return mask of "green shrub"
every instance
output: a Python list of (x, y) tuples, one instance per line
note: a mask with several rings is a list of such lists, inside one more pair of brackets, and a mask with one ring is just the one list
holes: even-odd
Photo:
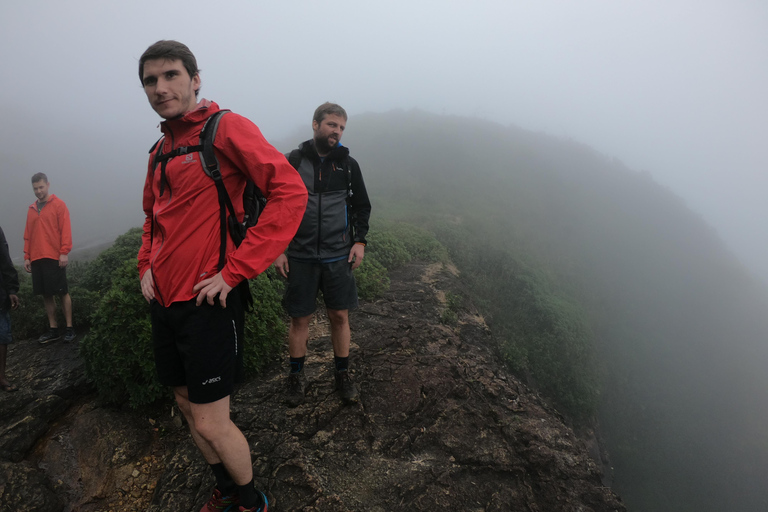
[(390, 280), (387, 274), (387, 269), (374, 257), (365, 257), (360, 267), (355, 270), (355, 278), (359, 297), (366, 300), (372, 300), (379, 296), (389, 289)]
[(141, 292), (136, 259), (124, 260), (111, 276), (112, 285), (104, 295), (93, 316), (91, 331), (80, 342), (80, 353), (85, 363), (87, 376), (95, 383), (101, 397), (112, 404), (127, 401), (133, 408), (149, 403), (169, 393), (157, 380), (152, 344), (149, 308)]
[(142, 228), (136, 227), (117, 237), (113, 245), (99, 254), (92, 262), (88, 263), (83, 273), (82, 284), (85, 288), (102, 293), (106, 292), (110, 288), (114, 272), (127, 260), (135, 260), (141, 245)]
[(246, 313), (245, 332), (244, 362), (246, 374), (253, 374), (263, 369), (274, 356), (281, 353), (286, 335), (286, 326), (283, 320), (284, 312), (281, 303), (285, 284), (278, 278), (273, 266), (250, 282), (250, 287), (254, 302), (252, 313)]
[(401, 240), (392, 232), (388, 230), (378, 230), (367, 237), (368, 241), (368, 245), (366, 249), (366, 257), (373, 256), (380, 263), (390, 271), (404, 265), (412, 260), (412, 257)]
[(388, 234), (388, 236), (394, 237), (405, 249), (412, 259), (428, 262), (447, 262), (449, 259), (447, 250), (435, 237), (431, 232), (410, 224), (398, 223), (396, 224), (386, 225), (384, 229)]

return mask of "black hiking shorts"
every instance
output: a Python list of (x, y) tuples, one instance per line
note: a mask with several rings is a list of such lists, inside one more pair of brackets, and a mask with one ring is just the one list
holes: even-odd
[(285, 296), (283, 302), (289, 316), (296, 318), (304, 317), (312, 314), (316, 309), (316, 303), (318, 291), (322, 291), (326, 308), (336, 310), (350, 310), (358, 307), (358, 298), (355, 280), (351, 266), (346, 257), (341, 260), (329, 263), (311, 262), (289, 259), (289, 270)]
[(151, 316), (154, 351), (157, 372), (161, 384), (172, 387), (187, 386), (189, 402), (200, 404), (211, 403), (232, 394), (235, 383), (241, 381), (242, 367), (243, 312), (239, 294), (235, 288), (227, 297), (227, 308), (221, 308), (217, 297), (213, 307), (206, 302), (197, 307), (196, 299), (174, 303), (164, 308), (154, 299), (151, 304)]
[(59, 260), (48, 258), (42, 258), (31, 262), (33, 294), (47, 296), (62, 296), (68, 294), (68, 285), (66, 275), (66, 267), (59, 267)]

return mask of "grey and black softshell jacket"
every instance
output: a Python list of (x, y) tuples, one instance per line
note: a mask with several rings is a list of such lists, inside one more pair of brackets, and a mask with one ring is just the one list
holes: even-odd
[[(348, 255), (353, 244), (357, 242), (366, 243), (371, 207), (359, 165), (349, 154), (349, 149), (340, 145), (334, 148), (328, 156), (321, 160), (315, 149), (313, 141), (309, 140), (299, 146), (302, 157), (298, 170), (307, 188), (308, 194), (308, 203), (302, 222), (286, 253), (289, 257), (304, 260), (323, 260), (337, 258)], [(347, 194), (351, 188), (352, 195)]]

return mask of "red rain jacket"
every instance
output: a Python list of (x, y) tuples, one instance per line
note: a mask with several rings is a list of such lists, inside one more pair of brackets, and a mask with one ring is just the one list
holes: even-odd
[[(161, 165), (153, 169), (154, 150), (149, 157), (149, 167), (143, 193), (143, 207), (146, 217), (143, 228), (142, 245), (138, 255), (138, 266), (140, 277), (150, 268), (154, 281), (156, 299), (164, 306), (196, 297), (193, 288), (197, 283), (216, 275), (220, 249), (220, 208), (215, 184), (202, 168), (198, 151), (175, 157), (168, 161), (165, 173), (166, 183), (160, 196)], [(247, 119), (234, 113), (228, 113), (221, 118), (214, 144), (223, 180), (239, 219), (243, 219), (242, 197), (247, 178), (251, 179), (267, 198), (267, 204), (259, 218), (258, 224), (250, 228), (242, 244), (236, 248), (228, 232), (226, 263), (221, 273), (227, 284), (233, 287), (243, 280), (253, 278), (268, 268), (285, 249), (297, 231), (306, 207), (307, 191), (299, 175), (282, 154), (267, 142), (256, 125)], [(163, 152), (167, 153), (177, 147), (198, 145), (204, 121), (219, 109), (217, 104), (202, 99), (197, 109), (186, 113), (180, 118), (161, 122)]]

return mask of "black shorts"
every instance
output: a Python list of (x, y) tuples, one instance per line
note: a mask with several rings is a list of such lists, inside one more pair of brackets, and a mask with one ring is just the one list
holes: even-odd
[(345, 259), (330, 263), (311, 262), (289, 259), (289, 267), (288, 280), (284, 300), (284, 305), (290, 317), (296, 318), (310, 315), (316, 310), (317, 291), (322, 291), (325, 304), (328, 309), (341, 310), (348, 310), (355, 309), (358, 305), (358, 299), (356, 285), (350, 262)]
[(206, 302), (199, 306), (195, 305), (196, 299), (175, 303), (163, 308), (157, 301), (152, 301), (151, 308), (152, 331), (156, 366), (159, 379), (162, 384), (173, 387), (186, 386), (190, 402), (200, 404), (214, 402), (232, 394), (235, 383), (241, 381), (242, 371), (243, 326), (244, 316), (238, 291), (236, 287), (227, 297), (227, 308), (221, 308), (217, 298), (213, 307)]
[(34, 295), (52, 296), (56, 295), (60, 296), (68, 294), (68, 285), (66, 277), (66, 267), (59, 267), (59, 260), (47, 258), (42, 258), (31, 262), (33, 291)]

